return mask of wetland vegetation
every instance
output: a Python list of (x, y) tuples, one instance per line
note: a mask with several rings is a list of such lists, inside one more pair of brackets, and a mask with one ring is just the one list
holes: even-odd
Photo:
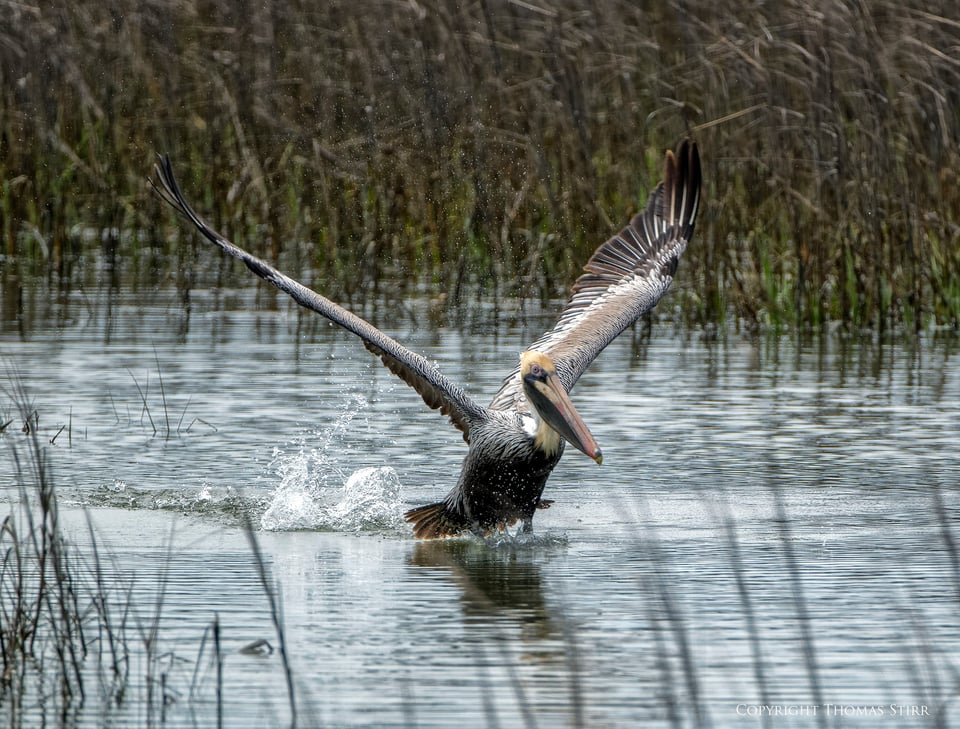
[[(561, 296), (594, 247), (626, 221), (658, 178), (662, 153), (686, 133), (699, 140), (704, 159), (705, 205), (673, 299), (685, 323), (816, 329), (838, 321), (852, 329), (956, 327), (960, 313), (960, 77), (957, 9), (951, 0), (757, 4), (692, 0), (649, 6), (617, 2), (429, 2), (227, 3), (114, 0), (110, 2), (8, 3), (0, 33), (0, 227), (4, 276), (42, 274), (69, 286), (116, 270), (135, 285), (172, 280), (185, 292), (209, 279), (195, 269), (201, 252), (144, 183), (159, 152), (171, 154), (187, 193), (217, 228), (346, 302), (423, 284), (455, 303), (474, 289), (488, 295)], [(8, 282), (4, 306), (17, 306)]]

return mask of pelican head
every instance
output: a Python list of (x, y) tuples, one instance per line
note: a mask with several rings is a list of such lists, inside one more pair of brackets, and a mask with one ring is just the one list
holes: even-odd
[(602, 460), (601, 449), (577, 412), (557, 375), (554, 363), (546, 354), (533, 350), (522, 352), (520, 372), (525, 395), (541, 421), (535, 437), (536, 444), (547, 452), (556, 451), (560, 437), (600, 464)]

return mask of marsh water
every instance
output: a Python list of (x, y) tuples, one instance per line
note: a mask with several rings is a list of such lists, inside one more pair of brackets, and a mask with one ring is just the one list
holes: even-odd
[[(939, 726), (957, 720), (960, 593), (957, 554), (960, 465), (960, 380), (954, 335), (887, 341), (842, 337), (712, 337), (659, 324), (648, 337), (628, 332), (605, 351), (572, 393), (574, 401), (604, 450), (602, 467), (569, 449), (547, 485), (554, 506), (535, 515), (535, 536), (417, 543), (401, 519), (404, 509), (441, 497), (454, 483), (465, 448), (460, 435), (346, 333), (250, 288), (192, 295), (188, 314), (175, 290), (127, 293), (107, 306), (93, 294), (29, 305), (30, 319), (3, 323), (4, 422), (16, 418), (10, 396), (14, 374), (28, 391), (52, 468), (67, 534), (81, 555), (94, 537), (116, 601), (132, 606), (128, 631), (132, 684), (121, 706), (99, 704), (94, 690), (76, 716), (82, 726), (214, 726), (219, 704), (225, 727), (283, 726), (292, 717), (278, 639), (241, 518), (249, 514), (277, 595), (296, 696), (298, 726), (340, 727)], [(519, 304), (477, 305), (461, 315), (425, 298), (403, 307), (369, 307), (363, 312), (485, 401), (523, 348), (550, 323), (550, 313)], [(223, 659), (222, 698), (210, 657), (209, 626), (219, 620)], [(147, 681), (162, 679), (163, 721), (143, 701)], [(4, 430), (0, 464), (23, 443), (18, 427)], [(157, 644), (148, 658), (140, 637), (157, 615)], [(49, 721), (40, 690), (26, 709)]]

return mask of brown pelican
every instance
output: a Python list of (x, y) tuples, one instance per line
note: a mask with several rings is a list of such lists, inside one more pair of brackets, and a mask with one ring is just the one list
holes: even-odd
[(600, 464), (601, 450), (567, 395), (594, 358), (620, 333), (657, 304), (671, 285), (680, 257), (692, 236), (699, 203), (701, 172), (696, 143), (684, 140), (675, 152), (666, 152), (664, 179), (651, 194), (647, 206), (621, 232), (600, 246), (589, 260), (555, 326), (530, 345), (487, 407), (480, 405), (428, 361), (356, 315), (292, 279), (232, 243), (209, 227), (192, 209), (178, 188), (169, 158), (162, 157), (156, 170), (161, 196), (187, 218), (202, 235), (299, 303), (357, 335), (386, 366), (421, 395), (426, 404), (448, 416), (470, 446), (457, 484), (442, 501), (412, 509), (404, 515), (418, 538), (438, 538), (470, 531), (482, 535), (521, 522), (523, 531), (531, 531), (534, 512), (552, 503), (541, 498), (547, 479), (563, 453), (565, 441)]

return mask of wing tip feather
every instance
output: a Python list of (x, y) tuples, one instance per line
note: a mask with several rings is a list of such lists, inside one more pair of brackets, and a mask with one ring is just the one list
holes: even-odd
[(686, 137), (680, 142), (675, 156), (668, 152), (666, 166), (672, 168), (673, 192), (673, 205), (669, 222), (680, 227), (682, 237), (689, 241), (692, 237), (699, 206), (702, 172), (698, 146), (695, 140)]
[(360, 337), (366, 347), (380, 357), (385, 365), (418, 393), (430, 408), (439, 409), (464, 435), (464, 439), (469, 442), (471, 422), (484, 416), (484, 411), (421, 356), (402, 346), (369, 323), (314, 291), (287, 276), (271, 265), (232, 243), (215, 231), (197, 214), (186, 200), (177, 182), (169, 156), (161, 154), (154, 168), (155, 176), (150, 182), (157, 194), (190, 222), (201, 234), (228, 254), (242, 261), (250, 271), (292, 297), (298, 304), (314, 311)]
[[(645, 210), (637, 214), (625, 229), (598, 247), (585, 266), (585, 274), (578, 278), (572, 290), (574, 294), (588, 287), (596, 286), (605, 278), (612, 284), (615, 278), (639, 274), (645, 264), (652, 263), (662, 246), (661, 237), (673, 230), (663, 243), (679, 239), (689, 241), (692, 236), (699, 206), (701, 175), (699, 152), (695, 141), (685, 137), (675, 150), (667, 150), (664, 159), (664, 176), (651, 193)], [(664, 272), (672, 276), (680, 259), (676, 253), (667, 261)], [(634, 258), (629, 262), (618, 254), (629, 239)]]
[[(699, 152), (695, 141), (685, 137), (674, 150), (667, 151), (664, 156), (664, 178), (651, 192), (645, 209), (633, 217), (628, 226), (597, 248), (584, 267), (584, 272), (573, 285), (570, 299), (553, 328), (536, 340), (530, 347), (543, 349), (553, 356), (565, 386), (570, 389), (600, 350), (638, 317), (653, 307), (668, 288), (679, 264), (679, 258), (692, 236), (700, 198), (701, 172)], [(505, 380), (489, 406), (493, 409), (515, 407), (516, 402), (522, 399), (517, 366)], [(627, 299), (620, 297), (621, 310), (605, 310), (587, 322), (588, 312), (599, 302), (602, 310), (607, 294), (632, 278), (637, 285), (623, 290)], [(598, 323), (604, 327), (603, 333), (587, 332), (581, 337), (571, 336), (581, 324), (593, 325)]]

